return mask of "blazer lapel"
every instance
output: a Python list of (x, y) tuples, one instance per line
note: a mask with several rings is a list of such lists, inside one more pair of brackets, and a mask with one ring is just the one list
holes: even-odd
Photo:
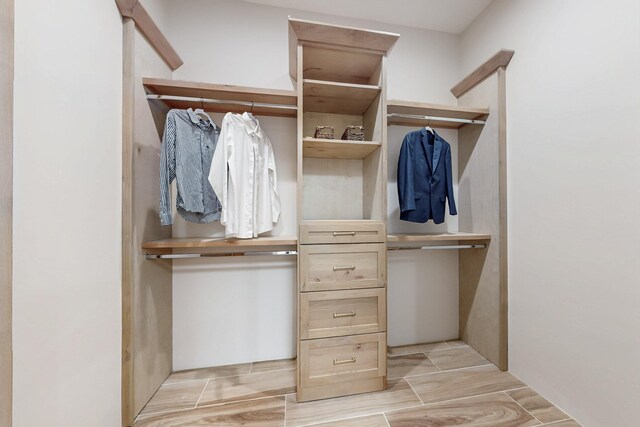
[(433, 163), (433, 167), (432, 168), (434, 174), (438, 166), (441, 152), (442, 148), (443, 145), (442, 140), (438, 134), (436, 134), (438, 133), (434, 134), (434, 146)]
[(428, 137), (427, 132), (425, 128), (422, 128), (421, 133), (421, 144), (423, 149), (424, 155), (427, 160), (427, 163), (431, 172), (433, 169), (432, 162), (427, 145), (428, 143)]

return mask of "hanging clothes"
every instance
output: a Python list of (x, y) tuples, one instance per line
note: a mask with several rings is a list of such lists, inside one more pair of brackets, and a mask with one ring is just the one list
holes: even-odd
[(195, 223), (208, 223), (219, 219), (221, 210), (220, 203), (208, 180), (208, 176), (214, 152), (216, 148), (220, 130), (206, 113), (198, 113), (205, 115), (208, 120), (201, 119), (192, 109), (184, 110), (172, 109), (167, 114), (161, 150), (160, 167), (160, 218), (162, 226), (172, 224), (170, 185), (175, 178), (177, 191), (176, 200), (177, 211), (185, 220)]
[(404, 138), (401, 149), (398, 163), (397, 180), (400, 209), (400, 220), (423, 223), (431, 219), (437, 224), (444, 222), (445, 216), (445, 202), (448, 197), (449, 210), (451, 215), (458, 215), (454, 199), (450, 145), (433, 130), (433, 134), (424, 129), (408, 133)]
[(251, 238), (273, 229), (273, 224), (277, 222), (281, 211), (274, 154), (271, 142), (255, 117), (248, 113), (239, 114), (227, 113), (223, 119), (218, 147), (214, 155), (209, 180), (222, 205), (221, 224), (225, 226), (225, 237)]

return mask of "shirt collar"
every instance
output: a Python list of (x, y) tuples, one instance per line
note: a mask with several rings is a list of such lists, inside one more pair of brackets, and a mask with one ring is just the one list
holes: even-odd
[(192, 108), (187, 109), (187, 113), (191, 121), (196, 125), (204, 125), (205, 127), (212, 126), (215, 128), (215, 124), (211, 118), (205, 113), (209, 119), (209, 123), (202, 121)]
[(242, 115), (242, 119), (245, 125), (245, 128), (248, 134), (260, 135), (261, 129), (259, 122), (251, 113), (244, 112)]

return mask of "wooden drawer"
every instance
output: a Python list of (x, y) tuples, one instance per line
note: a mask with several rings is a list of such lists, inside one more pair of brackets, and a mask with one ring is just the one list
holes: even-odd
[(300, 292), (363, 288), (384, 287), (386, 280), (386, 244), (379, 244), (327, 245), (308, 245), (300, 246), (299, 262), (300, 280)]
[(385, 289), (377, 288), (371, 289), (300, 293), (300, 339), (310, 339), (343, 336), (347, 335), (380, 332), (386, 331), (386, 302)]
[(386, 230), (384, 222), (368, 220), (350, 221), (303, 221), (300, 227), (300, 244), (328, 244), (351, 243), (382, 243), (386, 242)]
[(378, 333), (336, 338), (330, 338), (301, 341), (300, 346), (300, 382), (302, 386), (316, 386), (361, 380), (386, 376), (386, 333)]

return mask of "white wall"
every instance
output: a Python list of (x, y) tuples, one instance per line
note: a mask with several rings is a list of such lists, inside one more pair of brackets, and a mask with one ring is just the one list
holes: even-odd
[(510, 303), (509, 307), (510, 371), (588, 426), (637, 426), (637, 406), (640, 395), (640, 372), (637, 366), (640, 355), (640, 296), (638, 255), (640, 251), (640, 167), (640, 4), (635, 0), (608, 2), (569, 0), (496, 0), (461, 37), (464, 75), (502, 47), (517, 51), (507, 71), (509, 243)]
[(120, 266), (121, 160), (122, 24), (114, 2), (25, 0), (15, 2), (15, 13), (14, 277), (13, 299), (14, 389), (14, 426), (118, 426), (120, 421), (121, 317)]
[[(286, 89), (294, 87), (288, 72), (288, 16), (397, 32), (402, 35), (388, 58), (388, 98), (454, 104), (455, 99), (448, 90), (457, 82), (459, 72), (458, 37), (450, 34), (348, 19), (228, 0), (189, 0), (179, 2), (167, 1), (167, 36), (186, 63), (173, 73), (175, 79)], [(268, 258), (259, 261), (267, 270), (257, 270), (252, 260), (230, 260), (174, 261), (174, 370), (295, 356), (295, 259), (287, 260)], [(389, 255), (389, 345), (457, 338), (458, 330), (458, 292), (457, 253), (407, 253)], [(283, 213), (273, 235), (295, 235), (296, 214), (295, 209), (295, 121), (290, 119), (260, 118), (274, 145), (283, 202)], [(401, 224), (397, 219), (397, 193), (395, 179), (397, 156), (402, 136), (411, 129), (398, 127), (389, 129), (389, 206), (391, 231), (429, 231), (458, 228), (454, 217), (446, 226)], [(174, 237), (195, 236), (218, 236), (223, 234), (220, 225), (192, 225), (177, 218), (173, 231)], [(444, 132), (444, 136), (454, 145), (457, 141), (456, 132)], [(427, 282), (418, 279), (429, 277)]]

